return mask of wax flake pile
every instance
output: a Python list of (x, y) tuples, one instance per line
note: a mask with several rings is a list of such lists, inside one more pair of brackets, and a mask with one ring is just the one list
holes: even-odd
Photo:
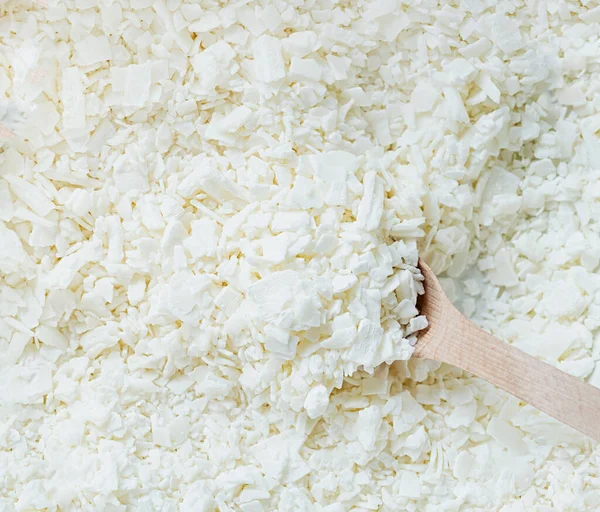
[(600, 7), (572, 2), (351, 0), (211, 1), (150, 0), (112, 1), (5, 0), (0, 9), (0, 510), (244, 512), (279, 511), (580, 511), (600, 508), (599, 454), (590, 441), (487, 384), (450, 367), (410, 358), (419, 331), (428, 325), (415, 306), (423, 288), (417, 257), (427, 260), (458, 307), (494, 334), (570, 373), (600, 385), (600, 277), (596, 274), (600, 261), (600, 88)]

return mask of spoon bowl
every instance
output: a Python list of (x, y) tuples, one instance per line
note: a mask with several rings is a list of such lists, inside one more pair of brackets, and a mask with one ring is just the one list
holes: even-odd
[(419, 266), (424, 277), (425, 292), (418, 302), (419, 312), (427, 318), (429, 326), (419, 333), (414, 356), (448, 363), (484, 379), (564, 423), (600, 442), (600, 390), (504, 342), (484, 331), (466, 318), (454, 307), (443, 291), (438, 279), (426, 263), (420, 260)]

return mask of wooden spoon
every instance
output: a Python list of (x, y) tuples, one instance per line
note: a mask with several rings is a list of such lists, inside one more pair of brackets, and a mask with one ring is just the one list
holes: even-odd
[(596, 440), (600, 440), (600, 390), (527, 354), (487, 333), (468, 320), (456, 309), (445, 295), (437, 278), (430, 268), (421, 260), (419, 265), (424, 277), (425, 294), (420, 298), (419, 311), (428, 319), (429, 327), (419, 333), (414, 356), (451, 364), (488, 381), (553, 417)]

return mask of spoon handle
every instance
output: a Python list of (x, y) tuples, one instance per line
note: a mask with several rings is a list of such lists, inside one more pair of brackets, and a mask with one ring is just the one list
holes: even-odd
[(600, 389), (586, 383), (503, 342), (481, 329), (454, 310), (453, 318), (447, 325), (444, 340), (435, 347), (436, 354), (421, 353), (420, 356), (449, 363), (490, 382), (551, 416), (596, 440), (600, 440)]

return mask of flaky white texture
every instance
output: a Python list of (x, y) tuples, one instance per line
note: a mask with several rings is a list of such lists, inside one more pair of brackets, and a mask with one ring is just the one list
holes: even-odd
[(268, 511), (340, 511), (351, 510), (469, 511), (594, 510), (600, 505), (597, 453), (586, 440), (484, 383), (445, 366), (414, 360), (375, 367), (384, 361), (410, 357), (413, 332), (424, 325), (413, 306), (420, 287), (416, 264), (417, 246), (462, 308), (494, 333), (575, 375), (600, 380), (595, 368), (600, 310), (598, 267), (599, 192), (597, 86), (600, 8), (564, 2), (528, 4), (489, 1), (257, 2), (192, 4), (170, 1), (25, 3), (12, 0), (0, 3), (0, 276), (0, 510)]

